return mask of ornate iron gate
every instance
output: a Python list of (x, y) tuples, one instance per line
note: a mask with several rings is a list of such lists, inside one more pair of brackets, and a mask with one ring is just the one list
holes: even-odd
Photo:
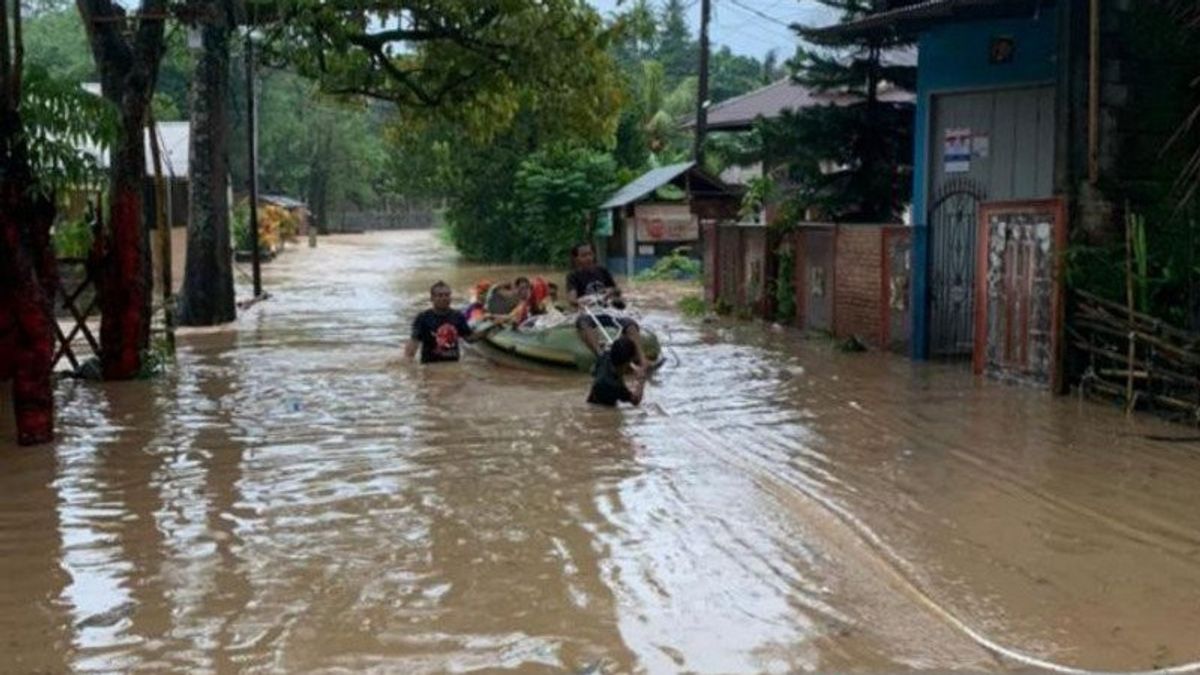
[(935, 356), (970, 356), (974, 346), (974, 293), (978, 208), (986, 196), (986, 190), (976, 182), (966, 178), (948, 180), (935, 193), (928, 215), (930, 250), (929, 284), (930, 288), (930, 355)]

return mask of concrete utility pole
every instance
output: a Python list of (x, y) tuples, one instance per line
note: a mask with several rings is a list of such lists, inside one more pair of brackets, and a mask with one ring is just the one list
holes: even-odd
[(257, 175), (257, 129), (254, 78), (254, 61), (253, 30), (248, 30), (246, 36), (246, 65), (247, 110), (249, 176), (249, 228), (251, 244), (253, 291), (255, 300), (262, 296), (261, 270), (257, 209), (258, 188)]
[(709, 35), (709, 28), (711, 17), (711, 0), (701, 0), (701, 21), (699, 43), (699, 80), (697, 96), (694, 144), (692, 156), (694, 161), (698, 164), (702, 164), (704, 159), (704, 147), (707, 123), (707, 110), (709, 103), (709, 54), (710, 50)]

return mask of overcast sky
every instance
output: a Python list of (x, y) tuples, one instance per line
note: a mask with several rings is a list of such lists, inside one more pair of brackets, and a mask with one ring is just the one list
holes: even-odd
[[(792, 22), (824, 24), (833, 22), (837, 16), (815, 0), (712, 0), (713, 10), (711, 38), (715, 46), (727, 45), (735, 52), (760, 58), (774, 47), (782, 58), (790, 57), (796, 46), (795, 35), (786, 26)], [(698, 33), (700, 8), (700, 0), (686, 0), (689, 15), (694, 31)], [(618, 8), (618, 0), (588, 0), (605, 15)], [(653, 5), (662, 6), (662, 0), (653, 0)]]

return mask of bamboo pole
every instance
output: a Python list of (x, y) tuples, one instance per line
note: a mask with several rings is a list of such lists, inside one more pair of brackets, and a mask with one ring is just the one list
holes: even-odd
[[(1132, 267), (1132, 258), (1133, 236), (1132, 232), (1133, 218), (1128, 200), (1126, 202), (1126, 213), (1125, 217), (1126, 235), (1125, 267), (1126, 279), (1126, 297), (1129, 314), (1128, 339), (1128, 362), (1132, 365), (1135, 361), (1136, 352), (1135, 333), (1133, 322), (1135, 312)], [(1133, 372), (1131, 367), (1126, 382), (1126, 415), (1132, 414), (1134, 406), (1133, 390), (1134, 380)]]
[(1100, 87), (1101, 83), (1100, 72), (1100, 0), (1091, 0), (1089, 15), (1089, 62), (1088, 113), (1088, 183), (1095, 188), (1099, 181), (1099, 161)]
[(174, 319), (172, 308), (172, 258), (170, 224), (166, 209), (166, 190), (162, 167), (160, 140), (157, 126), (153, 113), (149, 111), (146, 122), (150, 132), (150, 148), (154, 174), (156, 233), (160, 251), (160, 266), (161, 294), (163, 305), (165, 334), (169, 351), (173, 354), (175, 350)]

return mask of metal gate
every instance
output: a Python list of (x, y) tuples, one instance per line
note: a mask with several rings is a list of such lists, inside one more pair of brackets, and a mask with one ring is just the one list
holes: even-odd
[(961, 178), (945, 182), (935, 194), (928, 216), (930, 244), (930, 355), (935, 356), (970, 356), (974, 347), (974, 293), (977, 222), (980, 203), (987, 197), (984, 188), (971, 179)]

